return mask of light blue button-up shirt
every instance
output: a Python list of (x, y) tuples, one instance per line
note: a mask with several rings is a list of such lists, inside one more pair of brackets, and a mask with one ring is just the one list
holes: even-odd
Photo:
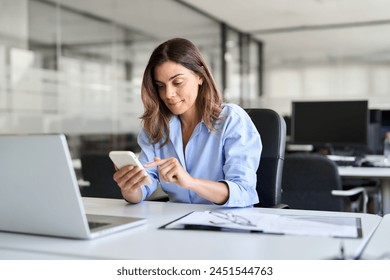
[[(229, 198), (223, 206), (236, 207), (245, 207), (258, 203), (259, 199), (256, 190), (256, 172), (259, 165), (262, 145), (259, 133), (247, 113), (240, 106), (233, 104), (223, 104), (220, 116), (222, 120), (218, 121), (215, 131), (210, 131), (202, 121), (195, 128), (187, 144), (184, 156), (181, 124), (178, 116), (172, 116), (170, 122), (170, 141), (165, 145), (161, 147), (161, 142), (154, 145), (150, 144), (149, 138), (143, 129), (138, 137), (138, 142), (142, 150), (139, 159), (142, 164), (152, 162), (156, 156), (162, 159), (170, 157), (177, 158), (186, 171), (193, 177), (209, 180), (225, 182), (229, 189)], [(195, 192), (179, 186), (173, 183), (169, 183), (159, 180), (159, 174), (156, 167), (146, 169), (154, 183), (142, 187), (143, 199), (151, 195), (160, 183), (162, 188), (169, 196), (169, 200), (175, 202), (209, 204), (213, 203), (200, 196)]]

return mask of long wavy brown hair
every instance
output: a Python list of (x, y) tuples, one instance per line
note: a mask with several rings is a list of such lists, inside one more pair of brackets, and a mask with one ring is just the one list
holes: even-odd
[[(180, 38), (173, 38), (159, 45), (152, 53), (144, 73), (141, 92), (142, 101), (144, 105), (144, 112), (141, 118), (144, 128), (150, 139), (152, 144), (156, 144), (163, 139), (162, 146), (168, 143), (170, 134), (169, 123), (172, 114), (161, 99), (159, 95), (157, 86), (155, 82), (155, 68), (167, 61), (171, 61), (179, 64), (192, 71), (203, 79), (203, 83), (199, 88), (198, 96), (196, 102), (196, 107), (208, 129), (214, 130), (221, 111), (222, 97), (219, 91), (206, 63), (199, 50), (193, 43), (186, 39)], [(166, 138), (163, 140), (164, 134)]]

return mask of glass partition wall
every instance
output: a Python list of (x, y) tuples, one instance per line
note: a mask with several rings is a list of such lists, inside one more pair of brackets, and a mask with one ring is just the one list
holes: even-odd
[(225, 42), (222, 33), (221, 23), (173, 0), (134, 0), (130, 1), (110, 0), (0, 0), (0, 133), (66, 133), (73, 157), (78, 157), (81, 151), (105, 151), (113, 149), (136, 149), (135, 136), (138, 132), (141, 124), (139, 118), (143, 111), (140, 95), (141, 81), (144, 69), (151, 52), (160, 42), (173, 37), (184, 37), (190, 39), (200, 48), (212, 70), (219, 87), (228, 101), (247, 106), (258, 94), (258, 59), (257, 43), (237, 31), (225, 26), (228, 35)]

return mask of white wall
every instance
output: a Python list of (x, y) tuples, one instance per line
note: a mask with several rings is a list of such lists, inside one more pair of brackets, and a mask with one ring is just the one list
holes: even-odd
[(265, 73), (265, 94), (259, 101), (262, 106), (273, 108), (280, 113), (284, 115), (291, 115), (291, 101), (298, 100), (368, 100), (370, 109), (390, 109), (390, 63), (373, 62), (369, 63), (360, 62), (328, 63), (321, 62), (314, 64), (301, 63), (293, 65), (267, 67)]

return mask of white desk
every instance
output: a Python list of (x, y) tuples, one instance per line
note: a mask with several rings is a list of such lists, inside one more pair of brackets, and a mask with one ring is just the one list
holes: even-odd
[[(52, 258), (77, 259), (128, 259), (155, 260), (162, 259), (198, 260), (213, 259), (217, 260), (230, 259), (253, 259), (325, 259), (338, 256), (340, 248), (341, 239), (326, 237), (300, 236), (203, 231), (183, 230), (166, 230), (157, 228), (192, 211), (218, 208), (214, 206), (196, 205), (146, 201), (137, 205), (129, 205), (124, 200), (89, 198), (83, 198), (87, 213), (98, 214), (144, 217), (148, 219), (147, 224), (142, 226), (93, 240), (76, 240), (0, 232), (0, 259)], [(381, 220), (380, 216), (369, 214), (312, 211), (277, 209), (253, 208), (253, 211), (258, 211), (262, 213), (296, 214), (332, 216), (353, 216), (362, 218), (362, 226), (363, 238), (353, 239), (343, 239), (346, 255), (353, 255), (366, 237), (370, 235)]]
[(379, 225), (379, 226), (372, 237), (366, 248), (362, 257), (364, 259), (390, 259), (390, 244), (389, 240), (390, 228), (390, 215), (385, 215)]
[(381, 180), (382, 202), (383, 214), (390, 214), (390, 168), (386, 167), (347, 167), (340, 167), (338, 168), (340, 176), (344, 177), (357, 178), (376, 178)]

